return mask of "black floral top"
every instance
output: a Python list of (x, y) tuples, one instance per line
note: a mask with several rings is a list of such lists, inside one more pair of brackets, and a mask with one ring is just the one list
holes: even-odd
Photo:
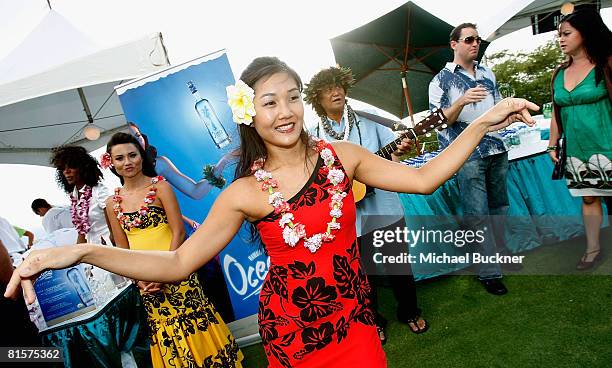
[[(351, 334), (375, 333), (375, 325), (368, 298), (369, 286), (361, 268), (355, 230), (355, 207), (350, 183), (345, 174), (344, 181), (340, 184), (348, 195), (343, 199), (342, 215), (338, 220), (341, 226), (332, 242), (325, 242), (314, 254), (305, 248), (301, 239), (294, 248), (286, 244), (279, 224), (280, 216), (273, 213), (256, 222), (263, 243), (270, 257), (271, 267), (261, 290), (259, 304), (259, 328), (270, 367), (318, 366), (323, 361), (332, 358), (335, 366), (342, 366), (350, 347), (342, 346)], [(329, 214), (331, 198), (327, 190), (332, 184), (327, 180), (327, 173), (320, 158), (311, 177), (301, 191), (288, 201), (295, 221), (305, 225), (307, 236), (326, 231), (327, 223), (332, 219)], [(381, 351), (369, 361), (367, 351), (361, 366), (374, 367), (379, 365), (370, 363), (384, 361), (382, 350), (371, 349), (375, 352)], [(352, 331), (355, 324), (368, 327)], [(336, 156), (336, 168), (344, 171)], [(361, 338), (352, 335), (351, 340)]]

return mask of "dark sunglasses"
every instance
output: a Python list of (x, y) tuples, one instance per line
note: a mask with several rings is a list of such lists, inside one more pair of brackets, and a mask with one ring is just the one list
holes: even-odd
[(482, 38), (479, 36), (469, 36), (464, 38), (459, 38), (458, 41), (462, 41), (467, 44), (473, 44), (475, 40), (479, 45), (482, 41)]

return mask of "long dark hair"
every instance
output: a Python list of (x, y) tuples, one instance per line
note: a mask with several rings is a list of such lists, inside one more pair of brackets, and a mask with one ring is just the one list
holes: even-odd
[[(263, 157), (267, 157), (267, 151), (264, 142), (258, 134), (253, 126), (247, 126), (242, 124), (238, 127), (240, 138), (240, 147), (237, 153), (239, 160), (235, 172), (235, 179), (251, 175), (251, 166), (254, 161)], [(302, 92), (303, 86), (301, 79), (297, 73), (285, 63), (275, 57), (258, 57), (252, 61), (242, 73), (240, 79), (246, 84), (252, 88), (254, 88), (255, 83), (261, 79), (269, 77), (277, 73), (283, 72), (288, 74), (297, 83), (299, 92)], [(303, 127), (299, 137), (306, 146), (309, 142), (309, 136), (303, 125)]]
[[(139, 142), (133, 135), (121, 132), (114, 134), (109, 141), (106, 148), (106, 152), (110, 154), (112, 147), (121, 144), (133, 144), (138, 150), (142, 158), (142, 172), (145, 176), (152, 177), (158, 176), (157, 175), (154, 165), (149, 156)], [(117, 173), (115, 169), (112, 166), (110, 169), (120, 180), (121, 184), (125, 183), (124, 182), (123, 177)]]
[(67, 193), (72, 193), (75, 185), (69, 184), (64, 176), (63, 172), (66, 167), (78, 170), (79, 177), (87, 186), (94, 187), (99, 183), (103, 177), (97, 160), (88, 153), (86, 149), (80, 146), (60, 146), (52, 149), (52, 156), (50, 162), (52, 166), (56, 168), (56, 181), (61, 188)]
[[(154, 166), (157, 158), (157, 150), (155, 146), (151, 145), (146, 134), (144, 134), (140, 128), (136, 123), (132, 122), (128, 122), (128, 126), (130, 126), (138, 130), (139, 134), (141, 135), (143, 139), (145, 144), (144, 149), (151, 162), (152, 162)], [(140, 140), (139, 143), (140, 145)]]
[[(607, 64), (607, 60), (612, 54), (612, 32), (606, 25), (598, 12), (592, 9), (586, 8), (577, 10), (561, 19), (561, 24), (567, 22), (581, 34), (584, 46), (588, 57), (596, 66), (596, 83), (598, 84), (603, 78), (603, 70)], [(571, 56), (568, 60), (568, 65), (571, 64)]]

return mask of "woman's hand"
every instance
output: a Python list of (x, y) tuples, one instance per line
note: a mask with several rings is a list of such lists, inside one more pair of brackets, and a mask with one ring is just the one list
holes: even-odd
[(4, 293), (4, 297), (11, 298), (16, 298), (19, 291), (19, 286), (21, 283), (25, 297), (26, 303), (30, 304), (34, 302), (36, 298), (33, 286), (33, 283), (39, 274), (44, 271), (50, 269), (62, 269), (71, 266), (80, 262), (87, 249), (85, 245), (82, 244), (78, 246), (68, 246), (48, 248), (39, 250), (33, 250), (14, 271)]
[(228, 162), (228, 160), (224, 155), (218, 162), (215, 166), (213, 172), (215, 176), (222, 176), (222, 173), (224, 169)]
[(558, 161), (557, 153), (556, 150), (552, 150), (554, 151), (549, 151), (548, 153), (550, 157), (554, 164), (556, 164)]
[(137, 284), (138, 288), (142, 290), (143, 292), (148, 293), (153, 293), (161, 291), (162, 288), (164, 284), (163, 283), (151, 282), (139, 281)]
[(222, 176), (222, 173), (225, 168), (228, 164), (237, 163), (237, 162), (239, 158), (237, 154), (233, 152), (231, 152), (222, 156), (215, 166), (215, 168), (214, 172), (215, 176)]
[(195, 220), (189, 219), (188, 218), (187, 222), (191, 229), (195, 230), (193, 231), (197, 230), (197, 227), (199, 227), (199, 224), (194, 221)]
[(486, 126), (488, 132), (493, 132), (502, 129), (515, 122), (520, 121), (530, 126), (534, 126), (535, 122), (528, 110), (536, 111), (540, 108), (535, 104), (527, 100), (519, 98), (505, 98), (478, 118), (475, 120)]

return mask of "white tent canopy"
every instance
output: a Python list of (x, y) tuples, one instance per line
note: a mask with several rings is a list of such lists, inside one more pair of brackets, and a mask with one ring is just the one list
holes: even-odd
[[(97, 149), (105, 143), (103, 137), (125, 128), (125, 119), (113, 87), (123, 81), (144, 75), (167, 65), (168, 61), (160, 33), (156, 33), (131, 42), (104, 49), (98, 47), (57, 13), (51, 10), (32, 32), (5, 59), (0, 61), (0, 163), (10, 163), (48, 165), (50, 148), (67, 143), (82, 145), (89, 150)], [(102, 138), (94, 141), (84, 139), (83, 128), (92, 123), (101, 129)]]
[[(560, 9), (563, 4), (567, 2), (571, 2), (575, 5), (595, 3), (595, 0), (576, 0), (572, 1), (564, 0), (513, 0), (500, 7), (500, 11), (496, 14), (488, 18), (479, 24), (479, 28), (486, 37), (489, 42), (523, 28), (531, 26), (531, 16), (541, 14), (552, 12)], [(601, 0), (600, 5), (602, 9), (612, 6), (612, 0)]]

